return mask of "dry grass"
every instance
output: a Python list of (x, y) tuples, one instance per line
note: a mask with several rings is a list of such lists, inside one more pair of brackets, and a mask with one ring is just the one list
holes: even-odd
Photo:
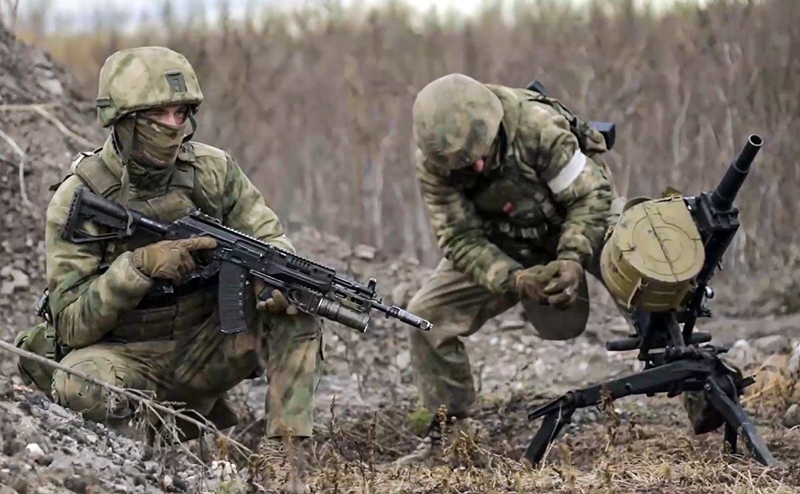
[[(770, 447), (785, 464), (777, 469), (766, 469), (747, 457), (730, 455), (723, 451), (720, 430), (699, 438), (688, 432), (678, 399), (652, 398), (644, 408), (627, 400), (615, 404), (627, 417), (617, 424), (607, 416), (580, 426), (580, 430), (558, 440), (543, 466), (535, 469), (517, 459), (537, 424), (510, 421), (495, 405), (483, 404), (481, 422), (485, 429), (480, 435), (464, 434), (445, 444), (440, 454), (425, 465), (399, 469), (390, 463), (414, 446), (405, 425), (407, 410), (365, 411), (339, 425), (335, 419), (325, 434), (319, 434), (311, 452), (311, 485), (316, 493), (541, 493), (549, 492), (573, 493), (785, 493), (796, 492), (800, 486), (796, 458), (800, 432), (783, 430), (771, 421), (759, 420), (759, 426)], [(515, 395), (511, 401), (512, 408), (521, 409), (531, 404), (525, 395)]]
[[(582, 11), (571, 11), (560, 2), (543, 0), (516, 8), (514, 24), (505, 23), (496, 9), (488, 8), (473, 21), (427, 17), (417, 24), (409, 10), (398, 3), (374, 13), (351, 12), (334, 5), (285, 14), (266, 11), (249, 17), (251, 24), (226, 23), (215, 32), (198, 20), (184, 25), (165, 15), (162, 28), (125, 36), (101, 25), (91, 35), (37, 33), (35, 16), (17, 19), (17, 33), (46, 47), (57, 58), (67, 63), (87, 97), (94, 98), (98, 70), (107, 56), (121, 47), (161, 43), (183, 52), (196, 67), (207, 99), (200, 115), (197, 139), (227, 148), (246, 169), (284, 221), (309, 224), (349, 241), (372, 243), (389, 254), (406, 253), (430, 262), (439, 255), (414, 183), (411, 164), (411, 106), (416, 92), (433, 78), (457, 70), (485, 81), (521, 86), (536, 78), (574, 110), (596, 120), (612, 120), (618, 124), (617, 145), (610, 158), (619, 192), (630, 196), (658, 194), (669, 184), (691, 194), (714, 186), (750, 132), (761, 133), (767, 142), (742, 193), (744, 233), (737, 238), (728, 267), (742, 270), (795, 263), (800, 242), (800, 213), (795, 188), (800, 176), (800, 142), (795, 136), (800, 119), (800, 30), (800, 1), (784, 0), (742, 3), (716, 1), (704, 10), (688, 7), (657, 17), (631, 9), (631, 0), (597, 0)], [(395, 470), (390, 462), (416, 446), (410, 408), (355, 412), (320, 436), (311, 453), (316, 469), (311, 483), (317, 493), (379, 492), (450, 493), (499, 492), (775, 493), (798, 492), (798, 431), (780, 428), (777, 413), (798, 387), (778, 374), (761, 378), (751, 407), (773, 453), (791, 463), (784, 469), (766, 470), (750, 461), (722, 455), (720, 433), (697, 439), (688, 433), (675, 400), (648, 399), (634, 422), (606, 418), (559, 442), (543, 469), (531, 470), (516, 461), (535, 427), (523, 420), (528, 403), (521, 396), (499, 406), (485, 405), (478, 417), (489, 432), (490, 442), (466, 441), (450, 457), (423, 469)], [(470, 467), (465, 453), (483, 452), (489, 461), (482, 467)]]
[(685, 7), (659, 17), (632, 9), (630, 0), (591, 1), (583, 11), (573, 11), (561, 2), (545, 0), (520, 4), (510, 26), (491, 5), (473, 21), (428, 16), (418, 23), (409, 9), (397, 3), (373, 12), (350, 11), (335, 5), (300, 10), (293, 14), (254, 11), (246, 24), (227, 22), (214, 32), (198, 16), (184, 24), (165, 14), (161, 27), (127, 37), (100, 23), (92, 35), (36, 34), (35, 23), (17, 28), (23, 36), (45, 45), (56, 57), (68, 63), (89, 98), (94, 96), (98, 71), (106, 56), (121, 47), (161, 42), (184, 53), (197, 68), (206, 97), (197, 138), (227, 148), (246, 167), (282, 217), (338, 233), (348, 240), (375, 244), (391, 254), (406, 252), (431, 262), (438, 255), (411, 173), (410, 109), (416, 92), (431, 79), (452, 71), (461, 71), (481, 80), (520, 86), (535, 78), (575, 110), (593, 119), (614, 120), (618, 125), (618, 144), (611, 158), (618, 190), (631, 196), (657, 194), (671, 184), (690, 194), (712, 187), (751, 131), (761, 133), (767, 142), (741, 195), (746, 235), (740, 235), (731, 257), (734, 267), (761, 267), (777, 256), (784, 263), (800, 233), (794, 189), (800, 177), (797, 158), (800, 147), (794, 131), (800, 118), (800, 58), (791, 53), (800, 53), (800, 4), (794, 0), (747, 2), (714, 1), (705, 9)]

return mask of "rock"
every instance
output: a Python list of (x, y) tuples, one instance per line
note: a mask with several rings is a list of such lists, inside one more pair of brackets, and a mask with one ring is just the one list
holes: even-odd
[(45, 454), (45, 455), (39, 457), (35, 459), (35, 462), (40, 465), (45, 466), (49, 466), (53, 461), (53, 456), (49, 454)]
[(0, 286), (0, 295), (9, 295), (18, 289), (27, 289), (30, 285), (30, 280), (27, 274), (18, 269), (6, 266), (0, 270), (0, 277), (7, 278)]
[(410, 364), (410, 353), (408, 350), (404, 350), (399, 352), (396, 358), (397, 367), (401, 370), (405, 370)]
[(786, 370), (787, 374), (790, 378), (800, 378), (800, 342), (796, 342), (793, 346), (793, 350), (788, 362)]
[(521, 320), (504, 320), (499, 322), (498, 326), (498, 330), (503, 331), (510, 331), (520, 329), (524, 329), (527, 325), (525, 321)]
[(792, 349), (790, 339), (784, 335), (772, 335), (759, 338), (752, 342), (752, 347), (753, 347), (767, 355), (787, 353), (790, 353)]
[(222, 460), (213, 461), (211, 465), (211, 473), (213, 477), (225, 481), (232, 480), (237, 473), (236, 467), (232, 463)]
[(26, 453), (29, 458), (35, 461), (44, 456), (45, 454), (39, 445), (35, 443), (29, 443), (25, 448)]
[(53, 97), (59, 97), (63, 95), (63, 87), (61, 83), (57, 79), (51, 78), (53, 79), (45, 79), (39, 81), (39, 85), (44, 89), (53, 95)]
[(609, 332), (615, 335), (626, 337), (631, 333), (631, 329), (629, 325), (623, 320), (617, 320), (613, 323), (607, 326)]
[(188, 490), (188, 486), (186, 482), (180, 478), (176, 477), (173, 480), (173, 490), (177, 491), (178, 492), (187, 492)]
[(80, 476), (76, 476), (68, 477), (64, 482), (64, 487), (77, 494), (87, 494), (87, 489), (89, 485), (89, 482)]
[(0, 398), (13, 399), (14, 395), (14, 388), (12, 382), (8, 380), (0, 378)]
[(761, 362), (764, 360), (764, 356), (762, 352), (752, 346), (745, 340), (741, 339), (736, 341), (727, 354), (723, 354), (725, 358), (730, 360), (737, 366), (744, 368)]
[(785, 414), (782, 420), (782, 425), (788, 428), (792, 428), (800, 425), (800, 405), (796, 404), (792, 404)]
[(355, 257), (364, 260), (374, 260), (376, 255), (376, 249), (375, 247), (363, 244), (360, 244), (355, 247), (353, 252)]

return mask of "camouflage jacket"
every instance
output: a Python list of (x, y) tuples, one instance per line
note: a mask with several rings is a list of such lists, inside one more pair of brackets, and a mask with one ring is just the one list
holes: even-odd
[[(49, 303), (59, 342), (71, 348), (81, 348), (101, 340), (103, 336), (121, 324), (124, 314), (137, 306), (155, 282), (134, 268), (131, 262), (131, 250), (155, 240), (133, 240), (128, 243), (100, 243), (74, 244), (60, 237), (68, 216), (71, 201), (76, 188), (96, 181), (97, 169), (81, 176), (80, 169), (88, 160), (95, 160), (93, 167), (101, 166), (104, 175), (120, 180), (122, 165), (110, 137), (96, 155), (79, 157), (72, 165), (71, 173), (58, 187), (47, 208), (45, 233), (47, 281), (50, 297)], [(184, 144), (169, 183), (159, 192), (140, 190), (131, 186), (129, 206), (164, 221), (173, 221), (196, 206), (229, 226), (294, 253), (294, 247), (284, 234), (282, 225), (275, 213), (266, 205), (263, 197), (236, 163), (226, 152), (208, 145), (190, 141)], [(113, 201), (119, 193), (119, 185), (106, 186), (101, 181), (94, 183), (92, 188), (103, 188), (102, 194)], [(100, 270), (101, 262), (109, 265), (105, 271)]]
[(598, 155), (607, 151), (602, 135), (594, 129), (589, 132), (583, 150), (565, 117), (549, 105), (535, 101), (534, 92), (486, 84), (501, 100), (504, 113), (501, 125), (501, 142), (497, 156), (488, 158), (486, 170), (480, 174), (470, 169), (448, 172), (440, 170), (417, 149), (415, 155), (417, 178), (440, 247), (456, 269), (467, 274), (477, 283), (496, 293), (508, 292), (510, 276), (513, 271), (552, 259), (572, 259), (584, 264), (600, 248), (607, 226), (610, 207), (615, 194), (609, 169)]

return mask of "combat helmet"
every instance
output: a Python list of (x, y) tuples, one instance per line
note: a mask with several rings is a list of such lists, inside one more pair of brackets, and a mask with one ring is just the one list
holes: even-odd
[(183, 104), (189, 105), (191, 113), (195, 113), (204, 99), (194, 69), (184, 56), (166, 47), (145, 46), (117, 51), (107, 58), (100, 71), (96, 104), (99, 119), (103, 127), (109, 127), (126, 114), (143, 109), (168, 105)]
[(453, 73), (434, 80), (425, 86), (418, 94), (412, 107), (413, 133), (418, 147), (433, 164), (442, 170), (449, 171), (469, 166), (477, 159), (489, 153), (504, 113), (501, 101), (490, 89), (475, 79), (460, 73)]

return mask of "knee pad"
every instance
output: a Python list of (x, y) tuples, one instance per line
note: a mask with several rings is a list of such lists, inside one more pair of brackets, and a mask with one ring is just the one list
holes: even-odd
[[(20, 357), (17, 363), (17, 369), (23, 382), (27, 385), (33, 384), (41, 390), (49, 394), (51, 389), (52, 373), (52, 368), (35, 361)], [(33, 353), (42, 357), (45, 357), (47, 353), (47, 343), (46, 339), (47, 323), (41, 323), (31, 328), (20, 332), (14, 338), (14, 345), (19, 349)]]
[[(82, 414), (85, 419), (98, 422), (129, 417), (134, 413), (130, 405), (129, 400), (93, 383), (87, 381), (79, 377), (57, 369), (53, 374), (52, 393), (54, 401), (60, 405)], [(101, 382), (121, 387), (124, 385), (119, 378), (113, 362), (107, 358), (87, 355), (82, 357), (72, 358), (74, 354), (64, 358), (61, 363), (70, 369), (84, 374)]]

